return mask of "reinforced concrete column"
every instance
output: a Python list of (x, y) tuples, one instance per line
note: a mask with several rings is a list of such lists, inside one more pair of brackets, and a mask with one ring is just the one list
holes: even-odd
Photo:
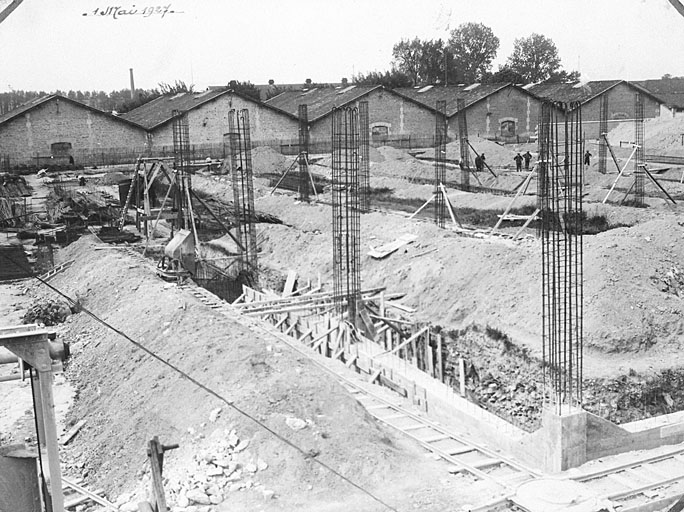
[(584, 410), (574, 408), (560, 415), (552, 407), (543, 411), (542, 424), (544, 448), (543, 460), (544, 472), (555, 473), (579, 466), (587, 461), (587, 414)]

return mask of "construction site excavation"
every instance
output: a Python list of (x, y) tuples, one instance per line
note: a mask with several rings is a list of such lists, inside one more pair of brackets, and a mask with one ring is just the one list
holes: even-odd
[[(196, 149), (190, 110), (178, 99), (167, 116), (172, 145), (164, 155), (147, 152), (128, 163), (1, 174), (0, 222), (0, 511), (234, 512), (241, 511), (656, 511), (684, 506), (684, 222), (684, 163), (679, 136), (683, 118), (645, 118), (644, 105), (651, 98), (638, 90), (629, 96), (629, 117), (608, 123), (608, 105), (601, 103), (599, 119), (587, 121), (583, 102), (543, 98), (526, 140), (491, 140), (469, 124), (464, 98), (438, 99), (429, 108), (429, 128), (408, 147), (377, 137), (377, 115), (370, 100), (307, 103), (312, 96), (300, 93), (293, 109), (298, 137), (285, 145), (262, 144), (254, 138), (256, 108), (230, 108), (220, 154)], [(325, 118), (327, 132), (313, 137), (312, 124)]]

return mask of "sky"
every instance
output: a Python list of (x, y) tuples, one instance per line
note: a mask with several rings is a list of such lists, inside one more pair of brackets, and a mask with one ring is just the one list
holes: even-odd
[[(134, 69), (136, 88), (154, 88), (161, 82), (183, 81), (201, 91), (209, 85), (224, 85), (233, 79), (261, 84), (273, 78), (277, 83), (336, 82), (362, 72), (389, 70), (393, 45), (403, 38), (441, 39), (463, 22), (478, 22), (489, 26), (501, 41), (493, 72), (511, 55), (515, 39), (539, 32), (556, 43), (565, 70), (580, 70), (583, 80), (660, 78), (664, 73), (684, 77), (684, 18), (665, 0), (186, 0), (137, 1), (101, 0), (25, 0), (0, 26), (0, 93), (12, 90), (113, 90), (129, 88), (129, 67)], [(0, 0), (0, 9), (10, 1)]]

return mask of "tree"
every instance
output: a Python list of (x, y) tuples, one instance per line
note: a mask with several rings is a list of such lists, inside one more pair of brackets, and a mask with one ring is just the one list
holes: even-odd
[(417, 37), (410, 41), (402, 39), (401, 41), (393, 46), (392, 54), (393, 58), (393, 66), (409, 77), (413, 85), (419, 84), (419, 78), (422, 55), (423, 55), (422, 42)]
[(176, 94), (180, 93), (193, 92), (194, 85), (187, 86), (184, 81), (176, 80), (174, 84), (172, 85), (162, 82), (158, 84), (159, 90), (162, 95), (171, 94)]
[(551, 76), (545, 82), (552, 83), (570, 83), (579, 81), (581, 76), (579, 71), (574, 71), (568, 72), (564, 70), (560, 70), (551, 74)]
[(517, 72), (513, 70), (509, 67), (504, 65), (505, 66), (500, 66), (498, 70), (494, 73), (487, 75), (483, 81), (490, 83), (512, 83), (517, 84), (526, 83), (525, 78)]
[(394, 69), (390, 71), (380, 72), (376, 71), (370, 72), (365, 75), (361, 73), (352, 77), (352, 83), (359, 85), (381, 85), (389, 89), (404, 87), (411, 87), (413, 83), (410, 77), (397, 69)]
[(393, 68), (407, 76), (411, 81), (411, 85), (431, 84), (444, 80), (445, 58), (445, 44), (441, 39), (435, 40), (421, 40), (415, 37), (412, 41), (402, 40), (393, 46)]
[(555, 43), (551, 39), (539, 34), (533, 33), (529, 37), (516, 39), (514, 43), (514, 49), (512, 54), (507, 61), (507, 67), (523, 76), (527, 82), (535, 83), (545, 81), (557, 74), (561, 71), (561, 63)]
[(462, 24), (451, 32), (446, 48), (451, 60), (449, 64), (449, 81), (455, 80), (459, 82), (469, 83), (478, 81), (490, 70), (492, 61), (496, 56), (500, 41), (494, 34), (492, 29), (480, 23), (470, 22)]
[(253, 98), (257, 101), (261, 100), (260, 96), (260, 92), (258, 88), (253, 84), (249, 81), (241, 82), (236, 80), (232, 80), (228, 83), (228, 87), (235, 92), (244, 96)]

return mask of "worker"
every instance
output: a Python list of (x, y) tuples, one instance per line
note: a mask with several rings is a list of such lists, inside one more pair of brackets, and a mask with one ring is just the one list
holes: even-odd
[(85, 186), (86, 182), (86, 178), (84, 176), (80, 176), (78, 180), (79, 182), (79, 186)]
[(522, 165), (523, 157), (519, 154), (521, 153), (517, 153), (515, 157), (514, 156), (514, 160), (516, 164), (516, 171), (519, 172), (522, 170)]
[(485, 155), (483, 152), (483, 154), (476, 156), (475, 161), (476, 171), (481, 172), (485, 163)]
[(586, 166), (590, 166), (592, 154), (587, 150), (584, 156), (584, 165)]
[(525, 170), (528, 171), (529, 171), (529, 167), (532, 156), (528, 150), (523, 156), (525, 163)]

